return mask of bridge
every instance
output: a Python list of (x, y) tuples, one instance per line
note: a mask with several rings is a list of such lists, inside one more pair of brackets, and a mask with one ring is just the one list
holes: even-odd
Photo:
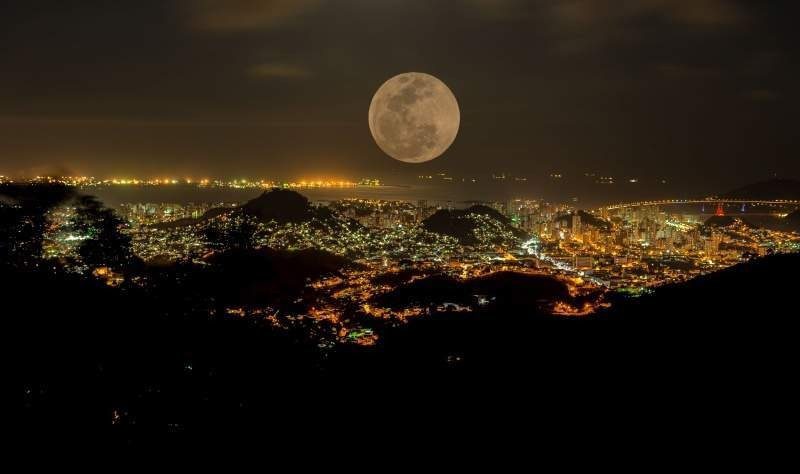
[(725, 204), (759, 205), (774, 206), (781, 206), (800, 205), (800, 200), (775, 200), (741, 199), (729, 199), (707, 198), (705, 199), (679, 199), (657, 200), (615, 204), (598, 208), (601, 210), (607, 210), (607, 211), (650, 206), (682, 205), (697, 204), (704, 204), (717, 205), (719, 210)]

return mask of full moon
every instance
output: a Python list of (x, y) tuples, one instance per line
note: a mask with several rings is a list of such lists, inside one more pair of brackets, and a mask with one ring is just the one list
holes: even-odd
[(435, 159), (444, 153), (455, 140), (460, 124), (460, 112), (457, 100), (449, 88), (441, 81), (435, 77), (424, 73), (410, 72), (392, 77), (381, 86), (373, 97), (369, 111), (369, 124), (372, 135), (378, 146), (388, 155), (398, 160), (409, 163), (422, 163)]

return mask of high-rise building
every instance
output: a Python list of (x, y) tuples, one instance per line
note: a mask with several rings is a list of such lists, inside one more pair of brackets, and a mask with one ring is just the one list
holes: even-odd
[(572, 215), (571, 230), (573, 237), (576, 238), (580, 235), (581, 231), (581, 220), (580, 216), (577, 213)]
[(717, 234), (713, 234), (710, 238), (705, 239), (704, 244), (704, 251), (707, 256), (715, 256), (719, 252), (719, 248), (721, 241), (721, 235)]
[(520, 200), (513, 199), (509, 199), (506, 203), (505, 208), (505, 213), (509, 218), (513, 218), (514, 216), (518, 214), (519, 209), (520, 205)]
[(427, 200), (418, 200), (416, 210), (416, 218), (417, 222), (421, 222), (428, 217), (428, 210), (429, 206)]

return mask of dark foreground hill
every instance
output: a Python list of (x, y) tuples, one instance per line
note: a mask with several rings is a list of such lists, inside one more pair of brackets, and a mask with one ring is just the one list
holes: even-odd
[(307, 249), (296, 251), (278, 251), (264, 248), (253, 250), (237, 250), (213, 255), (207, 260), (211, 265), (210, 270), (200, 273), (202, 284), (209, 288), (210, 294), (215, 294), (219, 302), (244, 305), (253, 304), (288, 304), (291, 300), (296, 299), (308, 282), (330, 274), (334, 274), (346, 267), (353, 265), (347, 259), (321, 250)]
[[(795, 276), (800, 267), (800, 255), (778, 255), (751, 262), (683, 284), (658, 289), (653, 295), (640, 298), (616, 297), (611, 308), (593, 316), (559, 321), (525, 305), (500, 305), (469, 313), (442, 312), (414, 320), (387, 333), (376, 352), (366, 359), (362, 354), (338, 354), (344, 367), (366, 365), (373, 370), (419, 378), (427, 374), (433, 377), (475, 378), (488, 375), (536, 380), (540, 388), (559, 391), (568, 387), (591, 391), (603, 387), (626, 387), (651, 383), (654, 376), (660, 383), (705, 385), (713, 380), (720, 383), (733, 377), (749, 380), (754, 377), (785, 377), (793, 348), (797, 285)], [(506, 295), (526, 292), (525, 287), (512, 284), (506, 288)], [(417, 289), (424, 295), (436, 295), (436, 289), (428, 285)], [(453, 289), (453, 282), (445, 282), (444, 288)]]
[(748, 330), (758, 331), (794, 323), (797, 300), (797, 273), (800, 269), (800, 254), (785, 254), (764, 257), (682, 283), (658, 288), (654, 294), (637, 299), (621, 299), (609, 310), (594, 317), (599, 320), (623, 321), (637, 325), (685, 331), (686, 335), (713, 332), (721, 338), (724, 333), (741, 332), (740, 336), (745, 336)]
[(437, 275), (417, 280), (374, 298), (376, 303), (393, 308), (401, 308), (412, 305), (426, 306), (451, 303), (463, 306), (476, 306), (479, 298), (491, 307), (502, 307), (507, 310), (523, 312), (528, 311), (531, 316), (545, 316), (546, 312), (540, 312), (539, 308), (543, 302), (566, 301), (571, 299), (566, 285), (557, 279), (543, 275), (533, 275), (511, 272), (498, 272), (490, 275), (463, 280), (441, 275)]
[[(193, 447), (267, 438), (286, 444), (308, 436), (308, 430), (381, 421), (369, 433), (400, 419), (419, 428), (448, 414), (453, 427), (472, 427), (479, 418), (520, 420), (528, 414), (540, 421), (546, 414), (572, 412), (579, 407), (630, 407), (637, 403), (661, 410), (690, 393), (693, 400), (710, 390), (715, 403), (734, 398), (747, 386), (770, 394), (770, 408), (793, 380), (798, 255), (779, 255), (751, 262), (688, 283), (659, 289), (654, 295), (638, 299), (618, 298), (611, 310), (583, 320), (542, 318), (531, 305), (488, 305), (485, 310), (469, 314), (450, 312), (436, 313), (387, 330), (377, 347), (322, 350), (313, 336), (313, 327), (299, 324), (282, 331), (264, 322), (224, 314), (222, 301), (241, 296), (196, 282), (231, 280), (228, 289), (248, 282), (289, 280), (286, 296), (306, 278), (334, 271), (341, 263), (320, 255), (283, 253), (259, 255), (230, 254), (212, 263), (210, 281), (194, 267), (160, 268), (138, 277), (151, 280), (146, 287), (113, 288), (68, 273), (0, 269), (4, 293), (2, 322), (18, 397), (17, 409), (26, 427), (15, 436), (41, 448), (43, 440), (54, 444), (133, 445), (185, 443)], [(505, 300), (561, 296), (560, 289), (541, 281), (509, 279), (500, 277), (478, 281), (468, 290), (492, 293)]]

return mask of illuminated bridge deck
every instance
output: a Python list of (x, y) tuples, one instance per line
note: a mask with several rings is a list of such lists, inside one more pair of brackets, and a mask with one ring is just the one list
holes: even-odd
[(700, 204), (709, 204), (713, 205), (722, 204), (745, 204), (754, 205), (783, 206), (800, 205), (800, 200), (765, 200), (743, 199), (720, 199), (709, 198), (705, 199), (677, 199), (646, 201), (615, 204), (598, 208), (601, 210), (618, 210), (630, 208), (653, 206), (681, 205)]

